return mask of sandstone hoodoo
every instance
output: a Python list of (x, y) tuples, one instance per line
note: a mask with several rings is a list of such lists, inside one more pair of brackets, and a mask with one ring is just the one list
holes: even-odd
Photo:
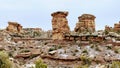
[(56, 39), (60, 40), (64, 39), (64, 35), (69, 33), (70, 31), (70, 29), (68, 25), (68, 21), (66, 17), (68, 16), (68, 12), (58, 11), (59, 12), (55, 12), (50, 15), (53, 17), (52, 20), (52, 31), (53, 29), (52, 34), (52, 39)]
[(6, 30), (11, 32), (18, 33), (22, 31), (22, 26), (16, 22), (8, 22), (9, 25), (8, 26), (6, 29)]
[(75, 32), (77, 32), (81, 33), (82, 32), (87, 32), (85, 31), (90, 32), (94, 32), (95, 30), (95, 18), (97, 18), (93, 15), (89, 14), (83, 14), (83, 15), (78, 17), (79, 20), (77, 24), (76, 25), (75, 30), (74, 28)]

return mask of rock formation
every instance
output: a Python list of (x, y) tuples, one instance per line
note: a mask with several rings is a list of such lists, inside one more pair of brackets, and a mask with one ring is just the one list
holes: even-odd
[(58, 11), (59, 12), (55, 12), (50, 15), (53, 17), (52, 20), (52, 31), (53, 29), (52, 34), (52, 39), (57, 39), (61, 40), (64, 39), (64, 35), (70, 32), (69, 25), (68, 27), (68, 22), (66, 17), (68, 16), (68, 12)]
[(108, 31), (109, 32), (113, 30), (113, 28), (109, 26), (106, 25), (105, 27), (105, 31)]
[(115, 23), (114, 26), (114, 31), (116, 32), (120, 32), (120, 21), (119, 23)]
[(95, 30), (95, 19), (96, 17), (90, 14), (83, 14), (83, 15), (78, 17), (79, 20), (77, 24), (76, 25), (75, 29), (74, 30), (75, 32), (79, 32), (79, 33), (87, 31), (88, 32), (94, 32)]
[(22, 26), (16, 22), (8, 22), (9, 25), (8, 26), (6, 29), (6, 30), (11, 32), (18, 33), (22, 31)]
[(120, 34), (120, 21), (119, 23), (115, 23), (113, 28), (108, 26), (105, 26), (105, 31), (112, 32), (112, 31), (117, 32), (119, 32)]

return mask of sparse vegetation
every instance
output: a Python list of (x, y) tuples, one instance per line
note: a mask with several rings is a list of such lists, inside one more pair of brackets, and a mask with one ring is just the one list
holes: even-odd
[(4, 51), (0, 51), (0, 68), (12, 68), (12, 64), (10, 60), (9, 61), (9, 57), (8, 54)]
[(111, 65), (111, 68), (120, 68), (120, 61), (113, 61)]
[(23, 50), (19, 53), (24, 53), (29, 52), (31, 51), (26, 49), (24, 50)]
[(88, 51), (86, 49), (81, 52), (84, 53), (88, 54)]
[(37, 59), (35, 63), (35, 68), (47, 68), (47, 65), (43, 63), (42, 59)]
[(112, 46), (107, 46), (106, 45), (107, 49), (112, 49)]
[(85, 55), (81, 55), (80, 58), (81, 60), (83, 65), (87, 65), (85, 64), (90, 65), (92, 61), (93, 60)]
[(113, 52), (118, 53), (120, 54), (120, 49), (114, 49), (116, 50)]
[(53, 47), (49, 49), (49, 53), (51, 51), (57, 50)]

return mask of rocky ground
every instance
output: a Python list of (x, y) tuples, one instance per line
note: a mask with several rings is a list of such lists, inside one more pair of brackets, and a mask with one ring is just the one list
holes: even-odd
[[(113, 68), (109, 66), (111, 66), (113, 61), (120, 61), (120, 46), (115, 46), (111, 44), (102, 44), (102, 45), (98, 43), (90, 43), (90, 44), (85, 46), (80, 43), (83, 41), (61, 41), (48, 39), (46, 40), (30, 40), (30, 39), (25, 41), (25, 40), (14, 41), (12, 36), (14, 35), (6, 31), (2, 31), (1, 38), (5, 38), (0, 41), (0, 51), (6, 51), (9, 55), (10, 58), (9, 58), (14, 64), (14, 68), (31, 68), (35, 67), (35, 61), (40, 58), (42, 58), (43, 61), (46, 65), (47, 63), (48, 68)], [(17, 34), (16, 36), (22, 36)], [(46, 36), (48, 36), (47, 34)], [(33, 36), (32, 38), (34, 38)]]

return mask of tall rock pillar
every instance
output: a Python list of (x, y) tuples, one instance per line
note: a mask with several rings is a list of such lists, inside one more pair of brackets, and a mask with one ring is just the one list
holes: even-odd
[(64, 39), (64, 35), (69, 33), (70, 31), (68, 24), (68, 21), (66, 17), (68, 16), (68, 12), (58, 11), (59, 12), (55, 12), (50, 15), (53, 17), (52, 20), (52, 39), (53, 39), (56, 40), (54, 39), (63, 40)]

